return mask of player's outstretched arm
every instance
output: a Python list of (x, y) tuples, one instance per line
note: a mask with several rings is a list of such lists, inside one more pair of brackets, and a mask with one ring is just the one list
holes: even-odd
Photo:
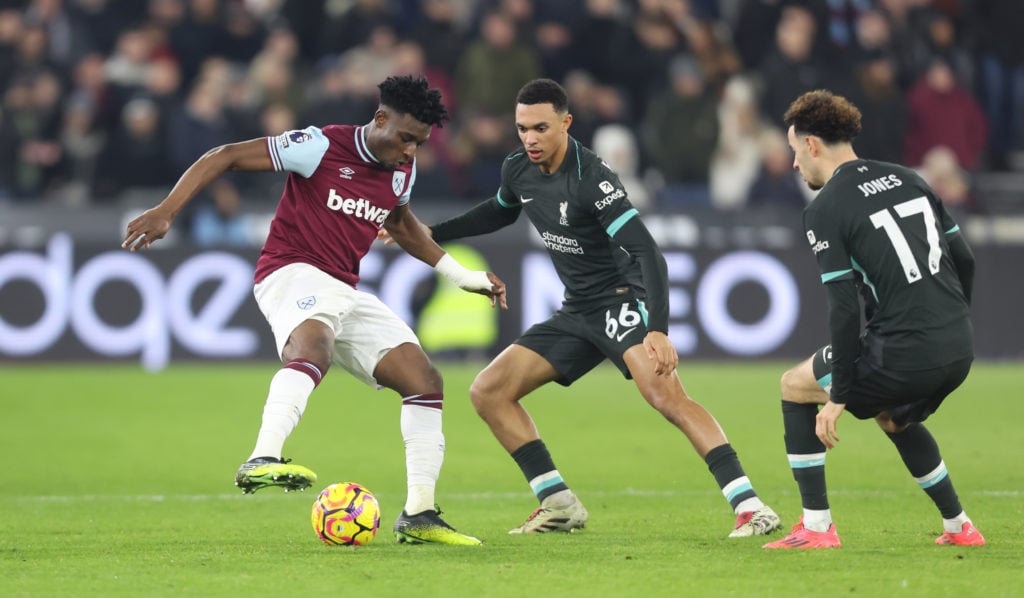
[(122, 246), (133, 252), (145, 248), (166, 235), (174, 219), (187, 203), (214, 180), (226, 171), (265, 171), (273, 169), (265, 138), (260, 138), (243, 142), (219, 146), (208, 151), (189, 167), (179, 179), (167, 197), (160, 203), (129, 222)]
[(381, 230), (385, 230), (387, 235), (378, 234), (378, 238), (386, 238), (390, 235), (390, 241), (397, 243), (406, 252), (431, 266), (435, 265), (445, 252), (431, 237), (430, 229), (423, 224), (412, 211), (408, 204), (404, 204), (395, 207), (384, 222)]
[(468, 270), (442, 249), (430, 236), (430, 229), (422, 224), (407, 204), (395, 208), (388, 217), (384, 225), (392, 240), (398, 243), (406, 252), (433, 267), (456, 285), (464, 290), (485, 295), (491, 299), (491, 304), (507, 310), (506, 287), (502, 280), (490, 272)]
[(433, 238), (440, 243), (471, 236), (486, 234), (498, 230), (515, 222), (522, 210), (519, 204), (509, 207), (502, 206), (496, 197), (491, 197), (463, 213), (440, 223), (435, 224), (431, 228)]

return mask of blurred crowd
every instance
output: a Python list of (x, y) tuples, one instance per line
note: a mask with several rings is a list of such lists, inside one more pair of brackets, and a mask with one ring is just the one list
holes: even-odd
[[(143, 196), (158, 201), (186, 167), (212, 146), (313, 125), (367, 123), (376, 107), (377, 83), (390, 74), (421, 73), (443, 91), (452, 118), (418, 154), (417, 195), (477, 201), (496, 191), (502, 157), (517, 146), (512, 114), (516, 91), (527, 80), (544, 75), (562, 82), (570, 93), (571, 135), (593, 148), (619, 172), (636, 204), (664, 210), (704, 207), (727, 210), (766, 205), (801, 207), (810, 197), (794, 175), (781, 118), (790, 101), (806, 90), (826, 87), (848, 96), (862, 109), (864, 130), (854, 147), (862, 157), (901, 162), (921, 170), (949, 204), (982, 211), (971, 181), (975, 173), (1010, 170), (1021, 147), (1024, 101), (1024, 10), (1013, 0), (0, 0), (0, 202), (110, 203)], [(284, 177), (270, 173), (222, 177), (195, 206), (192, 229), (198, 237), (230, 242), (230, 230), (220, 226), (245, 201), (277, 201)]]

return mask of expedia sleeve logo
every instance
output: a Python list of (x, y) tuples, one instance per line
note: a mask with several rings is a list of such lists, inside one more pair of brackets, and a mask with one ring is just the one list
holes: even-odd
[(602, 192), (606, 194), (602, 199), (595, 202), (594, 204), (597, 209), (601, 210), (610, 205), (616, 200), (625, 197), (625, 191), (622, 189), (616, 189), (612, 183), (606, 180), (600, 182), (598, 186)]
[(811, 246), (812, 251), (815, 255), (824, 250), (829, 248), (829, 242), (825, 240), (818, 241), (813, 230), (808, 230), (806, 234), (808, 241)]

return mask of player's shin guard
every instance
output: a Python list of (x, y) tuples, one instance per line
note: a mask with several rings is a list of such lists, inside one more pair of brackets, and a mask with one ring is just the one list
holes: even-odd
[(434, 509), (436, 484), (444, 458), (445, 442), (442, 430), (442, 415), (443, 393), (431, 393), (403, 398), (403, 405), (401, 410), (400, 423), (405, 446), (406, 456), (408, 494), (404, 512), (414, 515), (429, 509)]
[(945, 519), (953, 519), (963, 512), (961, 505), (940, 453), (936, 442), (931, 434), (922, 423), (914, 423), (902, 432), (886, 434), (896, 447), (905, 465), (915, 480), (934, 502)]

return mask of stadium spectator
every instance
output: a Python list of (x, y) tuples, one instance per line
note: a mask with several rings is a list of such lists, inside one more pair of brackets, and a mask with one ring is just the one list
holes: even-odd
[[(725, 85), (737, 74), (759, 78), (757, 103), (765, 120), (776, 123), (787, 102), (806, 89), (827, 86), (847, 94), (862, 106), (867, 120), (896, 113), (884, 110), (891, 98), (880, 99), (876, 117), (869, 98), (857, 89), (878, 69), (874, 57), (887, 54), (895, 66), (895, 91), (906, 92), (935, 56), (947, 59), (967, 94), (974, 90), (989, 122), (989, 141), (981, 167), (1005, 169), (1021, 143), (1019, 117), (1024, 111), (1024, 37), (1016, 35), (1021, 16), (1012, 3), (977, 0), (960, 9), (950, 2), (895, 0), (579, 0), (540, 3), (535, 0), (274, 0), (266, 3), (237, 0), (148, 0), (142, 3), (107, 0), (21, 0), (0, 5), (0, 90), (9, 90), (17, 79), (43, 72), (55, 73), (83, 116), (80, 91), (92, 96), (93, 125), (106, 134), (90, 138), (110, 144), (124, 104), (143, 95), (158, 102), (165, 116), (178, 112), (178, 104), (203, 75), (203, 64), (216, 59), (226, 64), (225, 116), (238, 134), (257, 134), (259, 114), (267, 105), (283, 102), (323, 123), (335, 121), (334, 109), (360, 117), (375, 100), (375, 82), (394, 71), (406, 44), (418, 42), (425, 56), (424, 75), (438, 88), (449, 78), (453, 93), (444, 92), (459, 122), (481, 112), (497, 115), (510, 109), (502, 102), (525, 80), (544, 75), (563, 81), (573, 95), (576, 111), (575, 136), (586, 144), (596, 128), (608, 123), (640, 124), (652, 98), (670, 85), (665, 69), (673, 56), (686, 50), (701, 63), (706, 83), (725, 103)], [(877, 137), (894, 129), (872, 125), (857, 144), (884, 147)], [(450, 142), (438, 136), (432, 142), (446, 168), (456, 167), (448, 152)], [(592, 78), (594, 97), (580, 102), (573, 79)], [(96, 76), (95, 61), (105, 62), (106, 78)]]
[(647, 110), (643, 125), (643, 140), (647, 155), (664, 178), (664, 186), (657, 194), (657, 206), (670, 210), (688, 206), (710, 206), (710, 167), (712, 150), (717, 144), (720, 130), (717, 95), (706, 87), (699, 65), (690, 55), (680, 55), (672, 63), (670, 69), (671, 88), (654, 97)]
[[(185, 81), (192, 81), (199, 74), (203, 64), (210, 56), (221, 56), (223, 42), (229, 37), (224, 25), (221, 5), (218, 0), (188, 0), (184, 3), (187, 8), (182, 17), (168, 32), (170, 44), (180, 63)], [(179, 3), (183, 0), (156, 0), (162, 3)]]
[(776, 0), (740, 0), (741, 4), (736, 14), (735, 21), (730, 24), (733, 31), (733, 40), (745, 68), (751, 71), (759, 71), (762, 63), (772, 52), (776, 46), (776, 33), (785, 4)]
[(793, 171), (793, 155), (787, 144), (785, 135), (779, 130), (774, 128), (766, 128), (761, 132), (758, 145), (761, 158), (761, 165), (757, 176), (750, 186), (746, 203), (751, 208), (781, 209), (796, 212), (807, 206), (807, 199), (799, 185), (798, 178)]
[(44, 198), (49, 192), (57, 189), (62, 179), (62, 166), (63, 154), (60, 138), (62, 127), (61, 84), (56, 74), (47, 70), (38, 70), (34, 74), (18, 76), (7, 89), (3, 99), (3, 116), (0, 129), (0, 192), (15, 200), (32, 200)]
[(17, 47), (25, 28), (22, 12), (11, 8), (1, 8), (0, 13), (0, 85), (5, 92), (10, 85), (16, 68)]
[(347, 68), (363, 73), (368, 80), (379, 81), (393, 73), (395, 69), (394, 54), (398, 42), (398, 38), (391, 24), (381, 23), (373, 26), (369, 32), (365, 43), (351, 48), (341, 54), (340, 58)]
[(693, 18), (685, 21), (686, 25), (682, 30), (688, 50), (699, 62), (708, 87), (721, 95), (728, 81), (741, 72), (743, 66), (738, 53), (727, 35), (718, 24), (710, 20)]
[(390, 27), (396, 18), (389, 0), (354, 0), (350, 2), (334, 3), (327, 7), (326, 19), (322, 22), (318, 37), (318, 53), (322, 56), (341, 53), (366, 44), (375, 28), (382, 25)]
[[(262, 23), (257, 19), (254, 13), (247, 10), (242, 3), (230, 2), (225, 4), (224, 32), (225, 36), (219, 43), (217, 52), (229, 61), (245, 63), (251, 61), (264, 47), (264, 41), (267, 35)], [(295, 55), (297, 56), (299, 49), (296, 41)]]
[(627, 12), (623, 0), (586, 0), (583, 13), (573, 37), (572, 50), (574, 61), (579, 71), (588, 74), (601, 84), (612, 85), (621, 83), (616, 70), (617, 61), (613, 56), (620, 41), (630, 35), (630, 26), (624, 16)]
[(211, 78), (200, 80), (191, 90), (185, 103), (177, 113), (169, 115), (170, 125), (168, 129), (169, 147), (169, 157), (175, 170), (182, 171), (210, 148), (225, 144), (233, 137), (224, 113), (225, 83), (217, 78), (211, 71)]
[(612, 45), (610, 58), (616, 83), (629, 97), (629, 104), (641, 120), (654, 97), (670, 87), (669, 67), (673, 59), (686, 50), (681, 38), (669, 18), (655, 7), (647, 6), (648, 10), (641, 12), (634, 18), (626, 36), (609, 40)]
[(341, 122), (353, 122), (371, 110), (376, 101), (372, 86), (362, 73), (355, 72), (337, 59), (322, 59), (318, 65), (318, 75), (306, 95), (305, 106), (302, 111), (300, 120), (322, 126), (337, 120)]
[(50, 72), (58, 74), (62, 74), (59, 64), (48, 55), (48, 34), (46, 28), (38, 24), (27, 22), (18, 36), (14, 51), (11, 77), (19, 76), (30, 77), (41, 72)]
[(45, 31), (46, 45), (45, 53), (51, 63), (57, 67), (59, 73), (63, 75), (67, 74), (78, 57), (90, 51), (94, 47), (89, 32), (85, 28), (85, 22), (71, 14), (65, 0), (33, 0), (26, 9), (25, 16), (27, 22)]
[(450, 75), (455, 73), (459, 58), (466, 45), (465, 27), (460, 18), (459, 2), (455, 0), (421, 0), (420, 4), (423, 15), (411, 33), (411, 39), (417, 42), (423, 49), (427, 64)]
[(505, 120), (490, 114), (480, 112), (473, 114), (464, 115), (458, 131), (452, 141), (453, 154), (458, 164), (456, 184), (462, 197), (478, 197), (492, 192), (500, 182), (501, 160), (508, 152), (512, 144), (511, 134)]
[(144, 20), (154, 0), (143, 2), (126, 2), (114, 0), (77, 0), (69, 2), (70, 17), (88, 40), (88, 44), (79, 44), (75, 59), (87, 53), (109, 54), (114, 47), (118, 34), (132, 23)]
[(826, 28), (831, 46), (836, 49), (838, 55), (844, 56), (855, 52), (857, 45), (856, 34), (858, 27), (857, 23), (860, 17), (868, 12), (873, 8), (874, 0), (827, 0), (826, 4), (829, 11), (826, 23)]
[(618, 123), (631, 124), (631, 114), (627, 100), (618, 88), (598, 82), (587, 71), (575, 70), (565, 76), (564, 85), (570, 97), (574, 117), (573, 126), (574, 138), (590, 146), (595, 132), (605, 125)]
[(979, 167), (987, 141), (987, 127), (983, 113), (977, 102), (957, 82), (950, 66), (941, 58), (935, 56), (927, 70), (911, 89), (908, 95), (908, 108), (909, 120), (905, 139), (904, 162), (913, 167), (921, 166), (925, 153), (938, 146), (945, 146), (953, 150), (960, 165), (971, 173)]
[(971, 188), (971, 182), (969, 174), (958, 164), (954, 152), (945, 146), (939, 146), (930, 150), (924, 155), (919, 171), (922, 177), (949, 208), (954, 212), (978, 212), (983, 209)]
[(850, 98), (861, 110), (864, 129), (855, 142), (858, 154), (869, 159), (891, 162), (900, 162), (903, 158), (903, 148), (908, 119), (907, 96), (898, 83), (895, 61), (890, 55), (881, 52), (862, 58), (855, 68), (855, 79)]
[(712, 205), (721, 210), (741, 209), (747, 201), (749, 189), (759, 171), (761, 159), (758, 141), (763, 126), (754, 86), (750, 78), (745, 76), (735, 76), (726, 83), (718, 109), (720, 132), (717, 144), (712, 155), (709, 174), (709, 182)]
[(857, 18), (856, 37), (856, 45), (848, 56), (850, 69), (856, 74), (856, 70), (862, 63), (871, 61), (880, 56), (889, 56), (893, 66), (896, 83), (903, 89), (915, 78), (915, 61), (920, 59), (920, 44), (914, 44), (908, 39), (894, 39), (891, 24), (885, 12), (880, 9), (874, 9), (863, 13)]
[(57, 193), (59, 201), (72, 205), (83, 205), (89, 202), (92, 195), (92, 187), (99, 156), (106, 142), (106, 131), (94, 125), (95, 112), (90, 100), (84, 95), (71, 96), (65, 104), (60, 142), (64, 159), (63, 173), (64, 177), (63, 183)]
[(818, 55), (813, 51), (817, 28), (814, 17), (810, 11), (798, 5), (784, 7), (776, 32), (776, 43), (773, 49), (759, 66), (762, 91), (760, 102), (763, 118), (781, 128), (782, 116), (792, 99), (807, 91), (829, 86), (828, 71)]
[(939, 57), (945, 60), (950, 66), (955, 75), (956, 79), (965, 90), (975, 89), (975, 60), (966, 49), (958, 43), (956, 25), (952, 17), (944, 12), (933, 9), (923, 14), (921, 18), (922, 38), (923, 48), (919, 51), (920, 65), (914, 71), (920, 73), (926, 70), (932, 57)]
[(539, 58), (533, 49), (517, 40), (514, 21), (502, 12), (491, 11), (482, 18), (479, 40), (471, 41), (460, 59), (455, 72), (455, 80), (457, 95), (463, 111), (470, 113), (484, 113), (497, 116), (508, 116), (514, 107), (509, 105), (508, 98), (513, 96), (523, 81), (533, 79), (541, 74)]
[(653, 207), (650, 194), (640, 174), (640, 162), (639, 143), (631, 128), (620, 124), (607, 124), (598, 127), (593, 136), (593, 150), (617, 174), (633, 205), (641, 209)]
[(119, 125), (98, 159), (93, 192), (96, 201), (117, 200), (125, 192), (149, 198), (164, 192), (173, 184), (176, 174), (169, 157), (165, 120), (168, 116), (154, 100), (143, 97), (130, 100), (122, 110)]
[(975, 0), (971, 6), (975, 29), (974, 33), (979, 46), (979, 97), (989, 123), (991, 134), (988, 149), (990, 166), (997, 170), (1008, 170), (1011, 166), (1010, 157), (1013, 151), (1020, 149), (1022, 130), (1024, 123), (1024, 30), (1024, 12), (1019, 4), (1002, 0)]

